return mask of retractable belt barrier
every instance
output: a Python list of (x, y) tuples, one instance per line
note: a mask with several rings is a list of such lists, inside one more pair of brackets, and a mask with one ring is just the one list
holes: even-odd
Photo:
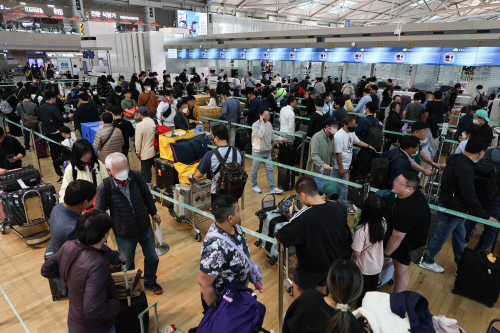
[(13, 305), (5, 292), (1, 286), (0, 285), (0, 290), (2, 294), (3, 294), (9, 305), (13, 311), (20, 322), (24, 329), (27, 333), (31, 333), (30, 332), (22, 319)]

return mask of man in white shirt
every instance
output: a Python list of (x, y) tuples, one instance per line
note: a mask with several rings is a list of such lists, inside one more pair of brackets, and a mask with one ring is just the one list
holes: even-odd
[[(286, 96), (288, 105), (282, 108), (280, 112), (280, 132), (295, 133), (295, 114), (294, 109), (297, 105), (297, 99), (292, 95)], [(287, 141), (293, 143), (295, 137), (292, 135), (284, 135), (283, 137), (287, 139)]]
[(223, 78), (225, 74), (224, 72), (226, 71), (223, 69), (222, 68), (220, 74), (219, 72), (219, 77)]
[[(347, 180), (346, 174), (349, 169), (352, 160), (353, 150), (353, 144), (363, 148), (368, 148), (375, 149), (366, 143), (359, 140), (355, 133), (356, 123), (356, 117), (353, 115), (346, 115), (342, 121), (342, 127), (335, 135), (334, 139), (336, 158), (334, 172), (335, 177), (340, 179)], [(339, 184), (341, 189), (340, 201), (348, 207), (348, 214), (354, 214), (354, 211), (350, 207), (347, 197), (347, 185), (343, 184)]]
[(72, 73), (73, 79), (79, 79), (79, 71), (77, 67), (77, 65), (72, 66), (75, 68), (72, 69)]

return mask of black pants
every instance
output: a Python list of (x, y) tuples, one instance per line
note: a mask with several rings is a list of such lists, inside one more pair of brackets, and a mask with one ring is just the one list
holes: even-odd
[[(53, 161), (60, 157), (59, 145), (50, 141), (48, 143), (50, 150), (51, 157)], [(55, 133), (51, 134), (45, 134), (48, 138), (56, 142), (60, 142), (64, 140), (64, 139), (60, 133)]]
[(54, 169), (56, 173), (59, 177), (63, 177), (64, 174), (63, 173), (61, 169), (61, 167), (63, 167), (65, 161), (63, 158), (59, 157), (54, 160), (53, 159), (53, 163)]
[(141, 160), (141, 171), (144, 179), (148, 184), (152, 182), (152, 169), (154, 161), (154, 157), (146, 160)]
[(378, 286), (379, 277), (379, 273), (374, 275), (363, 275), (363, 285), (364, 283), (363, 291), (357, 303), (358, 308), (359, 306), (360, 308), (362, 304), (362, 300), (367, 292), (372, 291), (376, 291)]
[[(15, 136), (22, 136), (23, 134), (21, 127), (18, 126), (10, 123), (8, 123), (10, 135)], [(15, 124), (20, 124), (20, 122), (21, 118), (15, 114), (15, 110), (14, 112), (6, 116), (11, 121), (17, 123)]]
[(203, 297), (203, 295), (201, 292), (201, 298), (203, 310), (203, 314), (204, 314), (208, 311), (209, 307), (209, 306), (206, 302)]

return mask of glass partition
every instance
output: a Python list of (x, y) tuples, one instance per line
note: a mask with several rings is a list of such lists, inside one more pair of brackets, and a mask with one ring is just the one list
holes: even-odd
[(454, 84), (460, 81), (462, 70), (462, 66), (450, 66), (440, 65), (438, 71), (436, 82), (436, 89), (439, 89), (443, 91), (448, 91), (453, 88)]
[(365, 63), (348, 63), (347, 66), (347, 73), (346, 80), (347, 80), (351, 79), (352, 83), (357, 83), (361, 80), (362, 76), (364, 76), (369, 77), (371, 72), (371, 64)]
[(393, 86), (401, 86), (402, 89), (406, 89), (410, 87), (410, 78), (412, 69), (412, 65), (402, 64), (376, 64), (374, 74), (378, 81), (386, 83), (387, 79), (392, 79)]
[(295, 62), (293, 63), (294, 69), (294, 77), (298, 79), (300, 81), (299, 82), (305, 78), (305, 76), (310, 74), (310, 63), (308, 62)]
[(263, 64), (263, 62), (259, 60), (255, 60), (251, 61), (251, 70), (255, 79), (260, 80), (262, 79), (262, 72), (264, 68), (262, 64)]
[(483, 85), (483, 91), (488, 95), (492, 93), (493, 91), (497, 92), (499, 90), (500, 82), (500, 67), (475, 67), (475, 69), (470, 75), (466, 75), (462, 74), (461, 82), (468, 81), (469, 85), (467, 93), (472, 94), (475, 90), (477, 85)]
[(435, 91), (436, 87), (436, 83), (439, 70), (439, 66), (435, 65), (417, 65), (413, 84), (417, 89), (431, 91)]
[(335, 78), (339, 78), (339, 81), (342, 81), (343, 67), (344, 63), (324, 63), (325, 67), (324, 75), (326, 80), (327, 77), (330, 76), (332, 77), (332, 82)]
[(324, 64), (323, 62), (311, 62), (310, 65), (310, 72), (311, 80), (316, 78), (317, 77), (321, 77), (321, 69)]
[(281, 78), (284, 78), (288, 80), (290, 78), (292, 61), (276, 61), (272, 64), (274, 65), (274, 70), (273, 75), (279, 74)]

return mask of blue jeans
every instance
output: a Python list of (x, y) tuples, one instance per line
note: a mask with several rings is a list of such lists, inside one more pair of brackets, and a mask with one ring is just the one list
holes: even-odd
[(23, 128), (24, 140), (24, 145), (26, 150), (30, 149), (30, 131), (28, 131), (24, 129)]
[[(252, 187), (257, 187), (257, 173), (260, 167), (261, 163), (264, 163), (267, 179), (271, 190), (277, 187), (274, 182), (273, 165), (269, 163), (262, 162), (257, 160), (253, 160), (252, 164), (251, 177), (251, 183)], [(271, 160), (271, 151), (264, 152), (260, 152), (252, 151), (252, 155), (264, 159)]]
[[(114, 326), (106, 333), (116, 333), (115, 327)], [(68, 328), (68, 332), (70, 333), (74, 333), (75, 331), (69, 327)]]
[[(347, 190), (348, 186), (347, 185), (342, 183), (338, 183), (339, 187), (340, 185), (341, 193), (339, 198), (340, 202), (341, 202), (346, 205), (346, 206), (349, 210), (351, 208), (348, 201), (347, 196)], [(339, 176), (339, 169), (334, 169), (334, 175), (335, 177), (340, 179), (347, 180), (347, 172), (346, 170), (346, 174), (342, 177)]]
[[(464, 223), (465, 219), (455, 216), (446, 214), (442, 212), (438, 212), (439, 224), (432, 239), (429, 241), (428, 248), (430, 253), (428, 258), (426, 260), (427, 263), (432, 264), (434, 263), (434, 259), (452, 233), (452, 244), (454, 255), (454, 261), (458, 264), (464, 251), (465, 237), (466, 233)], [(443, 207), (440, 203), (439, 207)]]
[[(489, 248), (493, 244), (498, 228), (493, 227), (488, 225), (484, 225), (484, 229), (476, 246), (475, 245), (475, 250), (485, 250)], [(492, 216), (498, 220), (500, 213), (500, 197), (497, 197), (485, 204), (483, 208)], [(465, 226), (466, 232), (465, 243), (468, 243), (472, 231), (478, 222), (467, 220), (465, 220)]]
[(144, 274), (145, 282), (150, 285), (156, 282), (157, 277), (156, 275), (159, 259), (156, 253), (155, 243), (153, 230), (151, 227), (140, 236), (124, 239), (114, 236), (121, 256), (127, 263), (127, 270), (131, 270), (135, 269), (134, 261), (137, 244), (140, 244), (145, 258), (144, 261)]
[(157, 114), (156, 113), (155, 114), (148, 116), (152, 119), (157, 119)]

